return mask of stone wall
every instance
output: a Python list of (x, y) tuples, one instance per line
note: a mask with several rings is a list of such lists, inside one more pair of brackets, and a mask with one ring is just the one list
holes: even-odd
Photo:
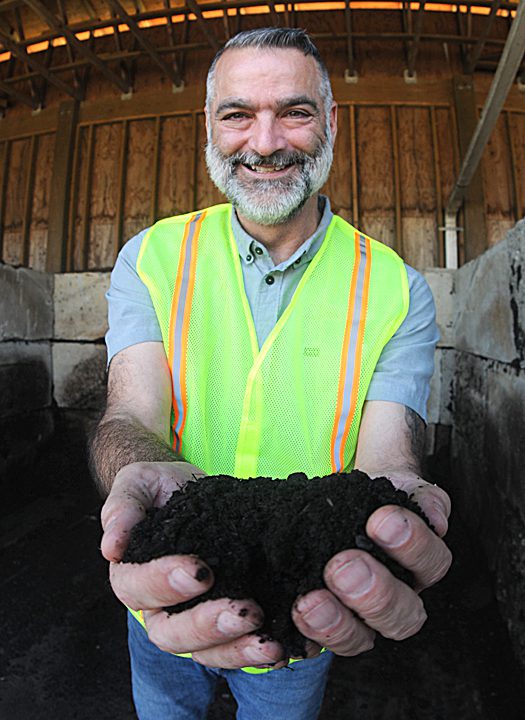
[(522, 220), (498, 245), (457, 271), (455, 279), (455, 301), (456, 307), (454, 364), (452, 454), (454, 493), (458, 509), (485, 551), (495, 579), (497, 596), (518, 655), (525, 667), (525, 612), (523, 602), (525, 594), (525, 443), (523, 430), (525, 423), (525, 243), (525, 220)]
[[(0, 485), (3, 495), (3, 500), (9, 503), (22, 501), (25, 491), (23, 469), (32, 463), (39, 448), (51, 437), (54, 427), (54, 418), (52, 410), (52, 371), (51, 340), (53, 332), (53, 277), (45, 273), (0, 265)], [(11, 482), (16, 472), (16, 483)]]

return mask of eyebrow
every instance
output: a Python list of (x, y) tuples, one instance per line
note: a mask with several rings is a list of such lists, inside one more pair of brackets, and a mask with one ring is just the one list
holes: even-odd
[[(277, 104), (277, 110), (281, 111), (287, 108), (300, 105), (309, 105), (317, 114), (319, 111), (319, 107), (317, 102), (312, 98), (306, 95), (299, 95), (281, 99)], [(229, 98), (219, 104), (214, 115), (218, 116), (224, 112), (229, 110), (238, 109), (251, 110), (254, 108), (251, 104), (240, 98)]]

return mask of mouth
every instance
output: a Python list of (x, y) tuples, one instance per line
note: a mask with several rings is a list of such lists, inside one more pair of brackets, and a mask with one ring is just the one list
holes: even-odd
[(295, 167), (295, 163), (290, 163), (286, 165), (279, 164), (275, 165), (267, 164), (252, 164), (242, 163), (242, 166), (251, 173), (259, 175), (267, 175), (280, 176), (286, 173), (290, 168)]

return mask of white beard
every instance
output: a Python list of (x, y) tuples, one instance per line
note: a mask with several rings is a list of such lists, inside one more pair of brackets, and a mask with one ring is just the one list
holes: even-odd
[[(327, 180), (333, 159), (333, 150), (331, 142), (327, 139), (319, 144), (316, 150), (311, 154), (299, 151), (289, 152), (277, 152), (265, 157), (255, 153), (236, 153), (230, 156), (225, 156), (211, 140), (206, 144), (206, 163), (211, 179), (217, 187), (228, 199), (241, 215), (261, 225), (278, 225), (286, 222), (295, 216), (311, 196), (317, 192)], [(284, 167), (294, 162), (295, 166), (289, 176), (275, 179), (251, 178), (239, 174), (239, 165), (280, 165)]]

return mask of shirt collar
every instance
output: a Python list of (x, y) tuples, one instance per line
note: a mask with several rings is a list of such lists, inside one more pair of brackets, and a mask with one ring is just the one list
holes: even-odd
[[(265, 247), (246, 232), (239, 222), (235, 211), (232, 212), (232, 230), (239, 252), (242, 264), (250, 264), (259, 257), (271, 263), (273, 270), (283, 271), (293, 265), (298, 266), (310, 262), (321, 246), (333, 216), (329, 200), (326, 196), (319, 195), (319, 203), (324, 205), (320, 222), (314, 233), (303, 242), (290, 258), (274, 267), (268, 252)], [(258, 254), (257, 249), (263, 250)]]

